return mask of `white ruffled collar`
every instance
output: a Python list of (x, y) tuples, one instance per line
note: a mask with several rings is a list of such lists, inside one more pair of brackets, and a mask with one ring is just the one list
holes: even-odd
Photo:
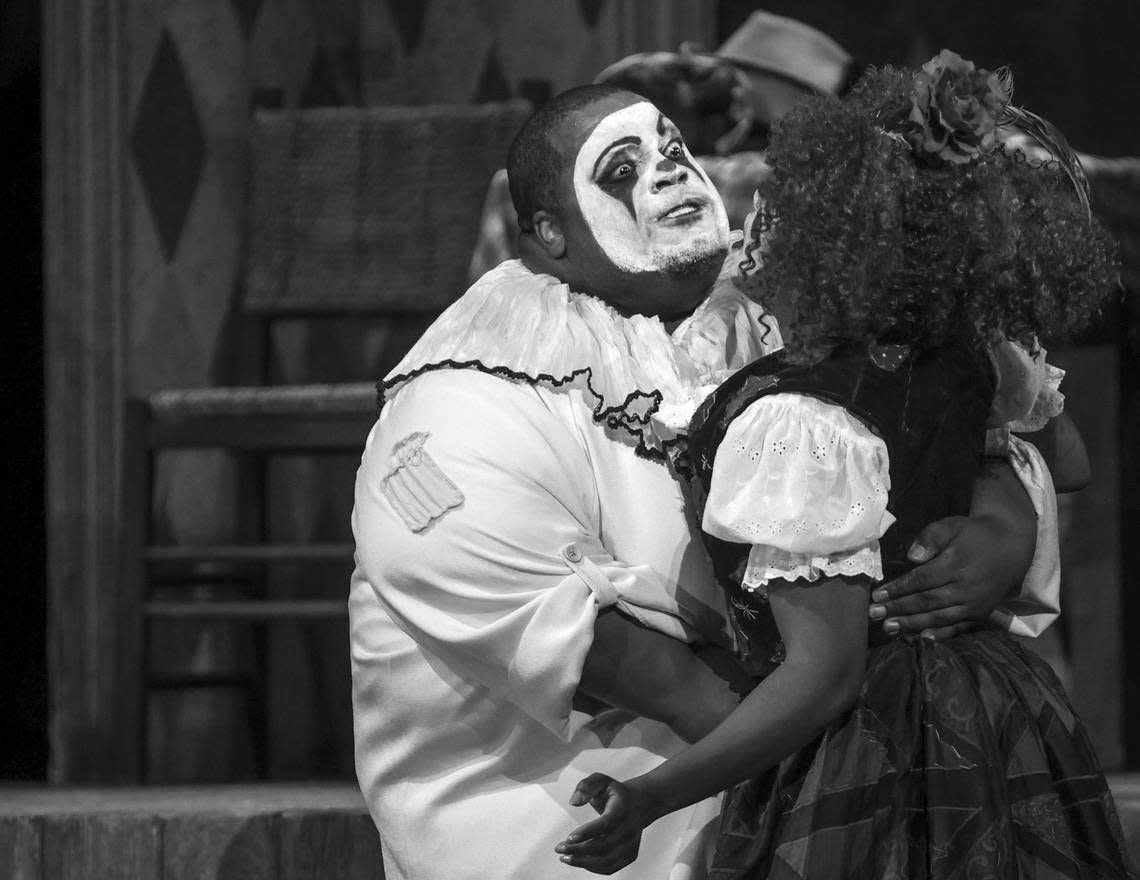
[(739, 262), (739, 248), (732, 249), (708, 299), (670, 335), (659, 318), (636, 315), (625, 317), (596, 297), (575, 292), (553, 276), (533, 273), (518, 260), (506, 261), (483, 276), (429, 327), (417, 343), (381, 384), (382, 400), (391, 399), (404, 385), (425, 372), (442, 369), (473, 369), (554, 389), (585, 388), (595, 422), (628, 432), (640, 453), (656, 459), (676, 444), (697, 406), (726, 376), (781, 345), (776, 323), (734, 286), (730, 278)]

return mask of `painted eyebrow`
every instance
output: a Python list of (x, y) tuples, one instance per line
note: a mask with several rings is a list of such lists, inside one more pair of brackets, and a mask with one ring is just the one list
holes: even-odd
[(628, 136), (617, 139), (606, 147), (599, 156), (593, 167), (592, 175), (596, 177), (599, 167), (613, 149), (619, 146), (634, 145), (641, 145), (641, 138), (634, 136)]
[(680, 129), (671, 121), (666, 118), (663, 114), (659, 114), (657, 125), (657, 131), (659, 135), (663, 136), (667, 133), (677, 137), (681, 136)]

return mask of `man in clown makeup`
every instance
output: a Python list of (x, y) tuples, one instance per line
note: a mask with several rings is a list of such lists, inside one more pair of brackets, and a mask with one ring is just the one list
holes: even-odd
[[(670, 121), (642, 97), (607, 86), (588, 86), (559, 95), (523, 127), (508, 156), (511, 191), (520, 219), (522, 257), (488, 272), (437, 320), (383, 384), (384, 407), (366, 445), (357, 479), (353, 525), (358, 546), (349, 602), (358, 780), (380, 832), (389, 880), (574, 877), (553, 848), (584, 816), (568, 802), (576, 782), (596, 770), (623, 779), (645, 771), (709, 731), (740, 697), (712, 668), (734, 645), (688, 495), (680, 433), (705, 395), (734, 371), (780, 344), (775, 322), (731, 284), (740, 258), (721, 201)], [(932, 557), (871, 608), (891, 632), (945, 635), (989, 615), (1004, 597), (990, 595), (996, 582), (1020, 594), (995, 618), (1015, 631), (1030, 635), (1047, 625), (1056, 577), (1055, 519), (1047, 470), (1002, 467), (975, 489), (977, 517), (929, 527), (914, 558)], [(614, 876), (678, 880), (704, 876), (706, 833), (720, 814), (716, 798), (665, 817), (646, 830), (638, 860)]]

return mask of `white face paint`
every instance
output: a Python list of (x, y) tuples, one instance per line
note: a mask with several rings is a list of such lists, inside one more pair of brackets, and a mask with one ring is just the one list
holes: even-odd
[(657, 272), (683, 268), (728, 247), (729, 222), (721, 198), (682, 142), (679, 130), (649, 102), (630, 105), (602, 118), (581, 147), (574, 162), (573, 185), (582, 215), (602, 250), (619, 269), (631, 272)]

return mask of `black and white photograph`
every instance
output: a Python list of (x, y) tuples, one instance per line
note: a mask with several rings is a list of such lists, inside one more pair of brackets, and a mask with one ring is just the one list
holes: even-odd
[(0, 138), (3, 154), (5, 491), (12, 566), (0, 635), (0, 880), (853, 880), (1140, 880), (1140, 7), (1135, 0), (864, 0), (0, 0)]

